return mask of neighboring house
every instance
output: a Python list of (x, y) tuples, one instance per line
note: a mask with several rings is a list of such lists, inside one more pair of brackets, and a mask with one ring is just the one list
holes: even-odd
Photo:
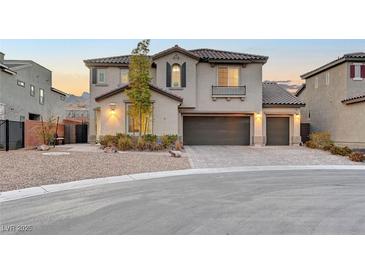
[(52, 72), (40, 65), (30, 60), (4, 60), (4, 53), (0, 53), (0, 119), (7, 119), (15, 121), (33, 120), (47, 119), (51, 116), (59, 116), (61, 120), (65, 115), (65, 101), (67, 94), (59, 90), (52, 87)]
[(305, 84), (298, 91), (296, 96), (305, 102), (306, 106), (302, 110), (302, 121), (310, 123), (311, 131), (325, 131), (330, 133), (332, 138), (335, 143), (349, 146), (355, 148), (365, 148), (365, 52), (348, 54), (316, 69), (302, 75), (302, 79), (305, 79)]
[[(157, 135), (170, 134), (178, 134), (184, 144), (241, 145), (286, 145), (297, 144), (301, 143), (300, 130), (300, 108), (304, 105), (298, 98), (281, 88), (275, 83), (268, 82), (262, 83), (262, 67), (267, 62), (268, 57), (256, 55), (209, 49), (186, 50), (178, 46), (175, 46), (151, 56), (151, 72), (152, 80), (150, 86), (153, 104), (153, 112), (151, 117), (147, 117), (150, 121), (149, 132)], [(128, 87), (128, 75), (129, 55), (85, 60), (84, 62), (90, 70), (90, 106), (89, 141), (98, 140), (100, 136), (119, 133), (138, 134), (138, 125), (128, 116), (129, 100), (125, 91)]]

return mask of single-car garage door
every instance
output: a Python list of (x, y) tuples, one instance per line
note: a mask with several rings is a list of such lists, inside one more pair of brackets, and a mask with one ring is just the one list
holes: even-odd
[(267, 117), (266, 123), (266, 127), (267, 145), (289, 145), (289, 117)]
[(216, 116), (184, 116), (183, 121), (183, 140), (185, 145), (250, 145), (250, 117)]

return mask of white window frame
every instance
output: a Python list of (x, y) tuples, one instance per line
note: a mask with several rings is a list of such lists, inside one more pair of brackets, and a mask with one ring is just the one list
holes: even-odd
[(20, 80), (17, 80), (17, 85), (22, 87), (25, 88), (25, 82)]
[(39, 104), (44, 105), (44, 89), (40, 88), (39, 91)]
[(35, 86), (34, 85), (30, 85), (30, 96), (34, 97), (35, 95)]
[[(129, 107), (133, 104), (129, 103), (126, 103), (126, 116), (125, 114), (126, 119), (125, 124), (126, 124), (126, 128), (125, 132), (129, 135), (137, 135), (139, 134), (138, 130), (137, 132), (130, 132), (129, 129)], [(152, 107), (152, 111), (150, 119), (150, 125), (151, 131), (146, 134), (153, 134), (153, 105)]]
[[(128, 84), (129, 82), (129, 70), (127, 69), (122, 68), (120, 74), (120, 84), (123, 85)], [(123, 80), (123, 76), (127, 76), (127, 82), (124, 82)]]
[(223, 66), (222, 65), (217, 67), (216, 76), (216, 85), (219, 86), (219, 68), (227, 68), (227, 87), (234, 87), (229, 82), (229, 69), (238, 69), (238, 85), (236, 86), (240, 86), (241, 80), (241, 73), (240, 66), (233, 66), (229, 65)]
[(318, 84), (319, 80), (317, 75), (314, 80), (316, 82), (314, 84), (316, 90), (318, 88)]
[(329, 86), (330, 82), (330, 73), (328, 72), (326, 72), (326, 77), (325, 75), (326, 82), (326, 86)]
[[(106, 69), (97, 69), (97, 84), (106, 84)], [(104, 76), (104, 78), (102, 82), (100, 79), (100, 75), (103, 74)]]
[(360, 81), (364, 79), (361, 76), (361, 66), (364, 64), (360, 63), (353, 63), (354, 67), (354, 70), (355, 74), (353, 80), (358, 81)]

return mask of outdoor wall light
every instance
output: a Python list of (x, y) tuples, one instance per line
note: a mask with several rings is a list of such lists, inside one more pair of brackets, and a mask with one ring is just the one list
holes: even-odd
[(117, 104), (116, 106), (116, 103), (110, 103), (109, 106), (111, 111), (114, 112), (116, 108)]
[(261, 113), (255, 113), (255, 118), (257, 119), (261, 119), (262, 116)]

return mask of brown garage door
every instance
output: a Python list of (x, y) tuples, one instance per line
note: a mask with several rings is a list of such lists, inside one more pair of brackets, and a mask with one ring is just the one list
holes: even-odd
[(183, 136), (184, 144), (189, 145), (250, 145), (250, 117), (208, 116), (185, 116), (183, 119)]
[(289, 145), (289, 117), (268, 117), (266, 121), (266, 127), (267, 145)]

